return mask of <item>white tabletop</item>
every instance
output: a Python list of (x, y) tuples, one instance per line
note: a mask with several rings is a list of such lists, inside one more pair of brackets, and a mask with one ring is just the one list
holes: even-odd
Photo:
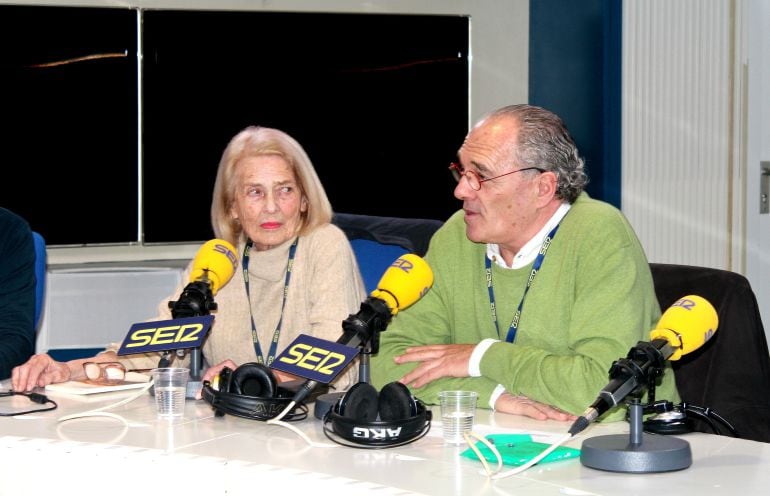
[[(442, 439), (438, 414), (429, 435), (406, 446), (383, 449), (358, 449), (334, 445), (324, 436), (322, 422), (312, 417), (292, 424), (314, 441), (335, 447), (312, 447), (296, 433), (282, 426), (228, 416), (216, 418), (207, 402), (187, 400), (184, 419), (171, 421), (157, 418), (153, 398), (146, 394), (122, 406), (108, 410), (125, 420), (97, 417), (56, 422), (61, 416), (106, 406), (135, 393), (131, 392), (107, 393), (78, 397), (50, 392), (46, 394), (60, 404), (54, 411), (0, 419), (0, 458), (4, 475), (0, 480), (0, 494), (41, 493), (54, 490), (59, 494), (185, 494), (179, 491), (193, 491), (197, 494), (285, 494), (384, 495), (426, 494), (431, 495), (579, 495), (724, 494), (728, 491), (739, 495), (764, 494), (770, 487), (770, 444), (698, 433), (679, 436), (690, 443), (694, 463), (685, 470), (661, 473), (631, 474), (601, 471), (583, 466), (578, 459), (541, 464), (513, 477), (491, 481), (481, 473), (481, 463), (458, 455), (467, 447), (446, 445)], [(480, 434), (533, 433), (536, 440), (546, 440), (566, 433), (570, 423), (549, 421), (545, 422), (478, 409), (474, 430)], [(606, 434), (628, 434), (628, 423), (619, 422), (593, 425), (566, 445), (579, 449), (584, 438)], [(37, 407), (27, 397), (0, 398), (0, 412)], [(0, 388), (8, 390), (8, 381), (2, 381)]]

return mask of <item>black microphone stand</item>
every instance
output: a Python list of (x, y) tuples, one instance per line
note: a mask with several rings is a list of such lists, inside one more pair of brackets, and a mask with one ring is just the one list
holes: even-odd
[(677, 438), (645, 433), (643, 427), (643, 416), (644, 406), (640, 401), (645, 388), (649, 391), (650, 402), (654, 402), (656, 377), (663, 375), (665, 360), (653, 343), (638, 343), (637, 347), (631, 350), (628, 358), (618, 360), (610, 370), (610, 378), (625, 381), (630, 377), (635, 377), (637, 386), (624, 400), (629, 409), (630, 432), (628, 436), (621, 434), (599, 436), (583, 440), (580, 458), (583, 465), (597, 469), (616, 472), (632, 472), (637, 473), (664, 472), (685, 469), (691, 465), (692, 457), (689, 443)]
[[(204, 275), (203, 279), (189, 283), (185, 288), (177, 301), (168, 301), (174, 319), (209, 315), (211, 311), (216, 310), (217, 306), (213, 296), (208, 278)], [(200, 346), (190, 349), (189, 379), (187, 383), (186, 394), (186, 399), (195, 399), (197, 392), (202, 388), (202, 353)], [(170, 352), (166, 352), (160, 360), (159, 367), (168, 367), (171, 361), (169, 358)], [(182, 358), (187, 350), (181, 349), (175, 351), (178, 357)]]
[[(385, 330), (393, 316), (384, 301), (374, 298), (368, 298), (362, 305), (358, 314), (351, 315), (342, 322), (343, 335), (337, 342), (343, 341), (348, 345), (356, 343), (360, 350), (359, 357), (359, 371), (358, 382), (370, 383), (370, 355), (379, 352), (380, 332)], [(346, 393), (341, 391), (319, 395), (315, 400), (314, 417), (323, 420), (326, 415)]]

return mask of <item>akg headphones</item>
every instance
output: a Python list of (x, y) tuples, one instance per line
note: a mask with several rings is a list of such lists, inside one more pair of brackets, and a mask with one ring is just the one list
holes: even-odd
[(428, 433), (431, 424), (432, 414), (421, 401), (414, 397), (406, 386), (398, 382), (392, 382), (383, 387), (379, 394), (371, 384), (364, 382), (359, 382), (349, 389), (347, 393), (330, 409), (324, 418), (324, 432), (328, 438), (335, 442), (349, 447), (368, 448), (384, 448), (404, 445), (419, 439)]
[[(213, 388), (208, 381), (204, 381), (202, 391), (203, 400), (211, 404), (217, 416), (228, 414), (244, 418), (263, 421), (269, 420), (279, 415), (291, 403), (294, 392), (279, 386), (273, 373), (266, 365), (250, 362), (240, 366), (234, 371), (226, 367), (222, 369), (218, 377), (218, 390)], [(308, 407), (304, 404), (300, 404), (281, 419), (288, 421), (302, 420), (307, 417)]]

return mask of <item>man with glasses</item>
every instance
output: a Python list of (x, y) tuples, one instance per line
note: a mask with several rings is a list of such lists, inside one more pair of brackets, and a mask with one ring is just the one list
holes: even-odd
[[(432, 289), (413, 306), (399, 313), (381, 337), (380, 350), (372, 359), (372, 380), (377, 387), (399, 379), (425, 402), (436, 404), (440, 390), (477, 390), (480, 406), (539, 419), (571, 420), (591, 404), (608, 381), (609, 367), (640, 340), (646, 341), (660, 314), (648, 262), (634, 231), (620, 211), (611, 205), (590, 198), (583, 190), (587, 179), (577, 147), (560, 118), (547, 110), (529, 105), (514, 105), (497, 110), (480, 121), (467, 136), (450, 170), (458, 182), (454, 192), (463, 205), (433, 236), (426, 258), (436, 276)], [(679, 401), (670, 365), (656, 391), (657, 398)], [(621, 419), (625, 411), (619, 408), (608, 412), (607, 418)]]

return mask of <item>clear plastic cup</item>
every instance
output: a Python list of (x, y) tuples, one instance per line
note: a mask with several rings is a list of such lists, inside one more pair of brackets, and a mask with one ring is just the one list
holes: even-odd
[(445, 442), (451, 444), (458, 444), (465, 443), (464, 433), (469, 433), (473, 428), (476, 405), (478, 394), (474, 391), (441, 391), (439, 395), (443, 437)]
[(171, 419), (183, 417), (185, 403), (187, 383), (189, 376), (189, 368), (156, 368), (151, 371), (154, 382), (153, 386), (157, 409), (158, 417), (165, 418)]

